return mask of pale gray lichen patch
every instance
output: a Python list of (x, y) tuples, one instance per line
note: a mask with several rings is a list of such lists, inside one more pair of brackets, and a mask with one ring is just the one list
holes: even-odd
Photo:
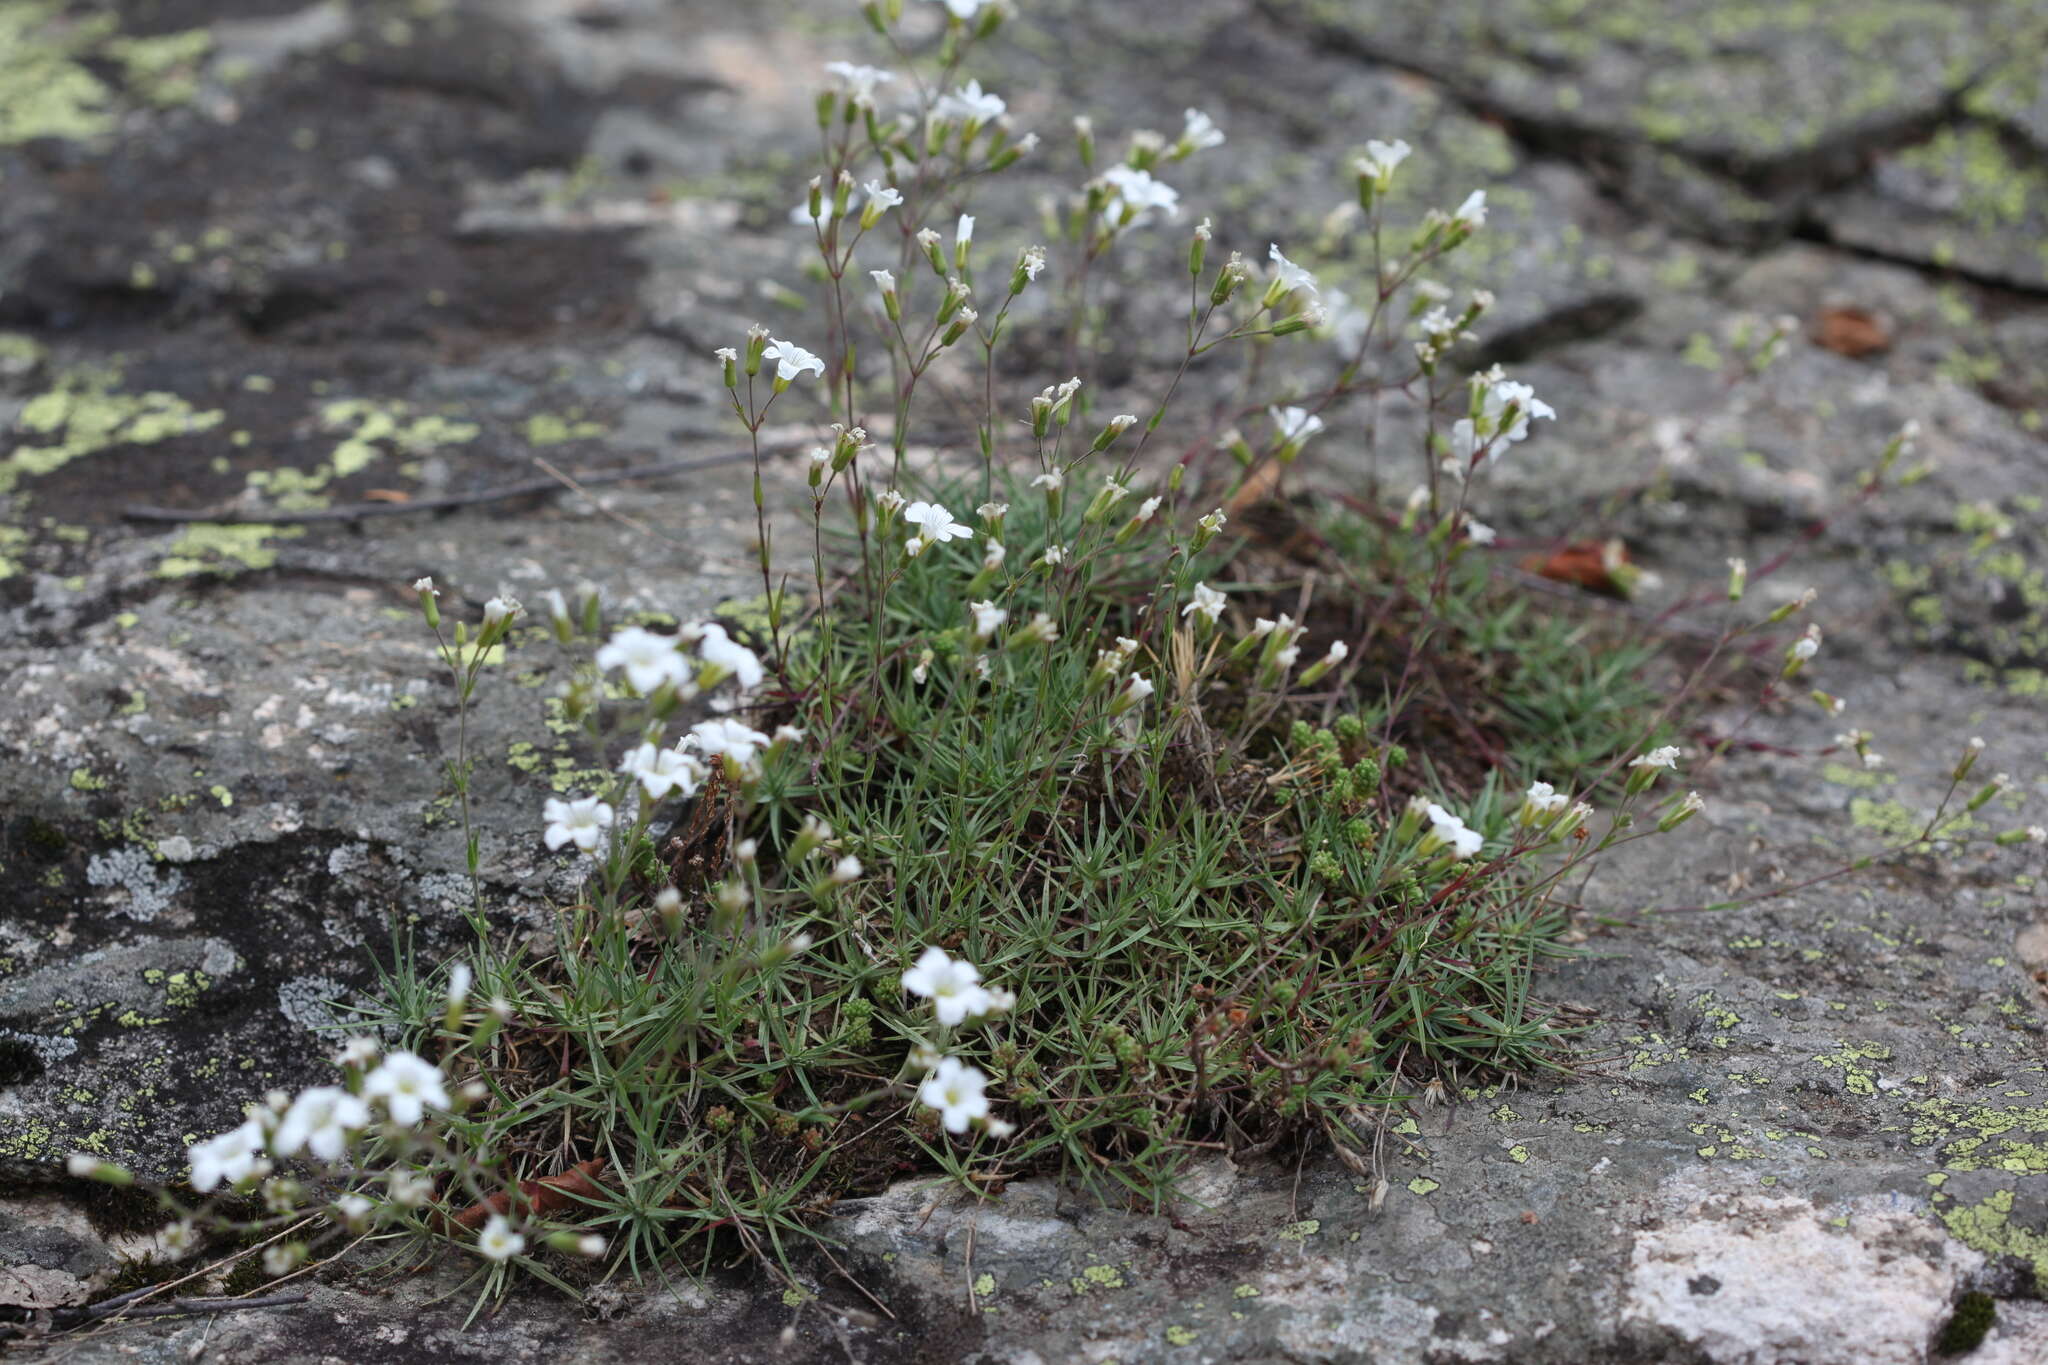
[(175, 869), (159, 869), (150, 851), (140, 845), (129, 845), (108, 853), (96, 855), (88, 862), (87, 879), (91, 885), (108, 890), (113, 912), (144, 923), (154, 920), (171, 906), (184, 885), (184, 875)]
[(333, 1003), (348, 994), (348, 987), (325, 976), (307, 975), (286, 982), (278, 988), (278, 1006), (280, 1013), (297, 1026), (310, 1031), (319, 1031), (334, 1028), (340, 1021)]
[(74, 1055), (79, 1046), (75, 1038), (27, 1033), (11, 1029), (0, 1029), (0, 1041), (18, 1044), (26, 1047), (32, 1052), (43, 1067), (48, 1068)]

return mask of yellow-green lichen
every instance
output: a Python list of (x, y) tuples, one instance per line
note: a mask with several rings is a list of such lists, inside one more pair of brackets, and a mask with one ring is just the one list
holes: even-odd
[(235, 524), (197, 523), (187, 526), (155, 569), (159, 578), (187, 577), (205, 573), (229, 574), (245, 570), (263, 570), (275, 565), (278, 551), (266, 542), (296, 538), (305, 534), (304, 526), (281, 526), (265, 523)]
[(2011, 1216), (2015, 1196), (2012, 1190), (1998, 1190), (1976, 1204), (1955, 1203), (1940, 1209), (1938, 1215), (1951, 1234), (1975, 1250), (1987, 1256), (2011, 1256), (2030, 1264), (2037, 1284), (2048, 1284), (2048, 1234), (2013, 1222)]

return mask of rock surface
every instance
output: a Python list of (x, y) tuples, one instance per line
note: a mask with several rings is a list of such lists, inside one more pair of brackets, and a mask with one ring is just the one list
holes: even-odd
[[(1176, 177), (1188, 204), (1249, 255), (1278, 239), (1355, 293), (1373, 270), (1345, 212), (1348, 161), (1370, 136), (1415, 143), (1398, 215), (1487, 188), (1498, 212), (1446, 282), (1500, 293), (1480, 339), (1560, 410), (1478, 494), (1509, 553), (1596, 522), (1663, 578), (1656, 611), (1742, 554), (1760, 566), (1752, 606), (1820, 586), (1829, 640), (1813, 676), (1851, 709), (1760, 717), (1756, 749), (1715, 766), (1693, 837), (1608, 864), (1590, 888), (1583, 949), (1546, 987), (1596, 1017), (1581, 1072), (1387, 1115), (1388, 1191), (1323, 1158), (1206, 1167), (1168, 1213), (1117, 1211), (1033, 1180), (977, 1206), (920, 1181), (844, 1207), (832, 1227), (865, 1294), (822, 1264), (806, 1307), (743, 1277), (568, 1301), (530, 1292), (471, 1326), (458, 1268), (396, 1279), (364, 1267), (315, 1282), (303, 1306), (126, 1328), (73, 1346), (73, 1358), (380, 1359), (1101, 1361), (1923, 1361), (1964, 1291), (1992, 1293), (1999, 1320), (1971, 1360), (2020, 1363), (2048, 1355), (2048, 914), (2040, 850), (1933, 855), (1802, 886), (1925, 819), (1969, 734), (2020, 781), (1975, 818), (1995, 829), (2048, 820), (2048, 589), (2043, 104), (2012, 63), (2037, 4), (1352, 6), (1348, 4), (1037, 4), (1014, 25), (1012, 112), (1054, 142), (1082, 108), (1104, 129), (1174, 129), (1193, 104), (1231, 136)], [(358, 501), (459, 493), (535, 476), (731, 452), (709, 353), (802, 284), (795, 203), (813, 79), (826, 59), (871, 56), (852, 9), (787, 18), (701, 0), (526, 0), (497, 4), (73, 4), (1, 2), (0, 249), (0, 1027), (0, 1304), (57, 1308), (101, 1290), (140, 1247), (120, 1206), (55, 1172), (80, 1147), (164, 1173), (253, 1094), (322, 1076), (323, 1033), (402, 922), (431, 954), (461, 946), (461, 841), (435, 761), (455, 745), (455, 715), (403, 584), (430, 572), (472, 614), (494, 593), (590, 581), (623, 610), (695, 615), (753, 595), (744, 481), (720, 470), (430, 514), (292, 522)], [(569, 871), (519, 832), (590, 763), (548, 727), (553, 654), (527, 631), (475, 719), (486, 882), (509, 924), (572, 888)], [(1909, 418), (1932, 470), (1898, 494), (1859, 503), (1856, 478)], [(1874, 316), (1886, 344), (1855, 359), (1815, 345), (1826, 310)], [(998, 192), (983, 225), (1018, 222), (1061, 178), (1049, 166)], [(1796, 324), (1785, 360), (1745, 379), (1737, 351), (1782, 313)], [(129, 522), (128, 503), (258, 516), (236, 526)], [(1875, 732), (1884, 768), (1815, 756), (1849, 723)], [(1174, 311), (1136, 272), (1108, 285), (1135, 319)], [(1792, 886), (1791, 895), (1712, 912), (1658, 910)], [(1138, 353), (1112, 381), (1142, 392), (1159, 357)]]

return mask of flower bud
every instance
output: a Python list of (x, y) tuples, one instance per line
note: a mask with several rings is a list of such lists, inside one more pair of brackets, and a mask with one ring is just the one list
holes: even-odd
[(425, 619), (431, 628), (438, 629), (440, 622), (437, 600), (438, 593), (431, 576), (417, 579), (413, 586), (418, 596)]
[(1747, 571), (1746, 561), (1738, 556), (1727, 561), (1730, 572), (1727, 590), (1727, 597), (1730, 602), (1740, 602), (1746, 587)]

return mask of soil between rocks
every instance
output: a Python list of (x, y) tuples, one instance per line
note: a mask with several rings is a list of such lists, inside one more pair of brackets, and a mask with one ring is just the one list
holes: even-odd
[[(1885, 769), (1758, 750), (1717, 769), (1693, 837), (1600, 873), (1580, 959), (1548, 985), (1599, 1018), (1581, 1075), (1471, 1093), (1396, 1120), (1385, 1205), (1326, 1159), (1206, 1168), (1170, 1217), (1101, 1208), (1037, 1181), (975, 1209), (914, 1181), (840, 1212), (845, 1262), (895, 1318), (823, 1267), (804, 1310), (742, 1273), (574, 1304), (534, 1291), (470, 1327), (458, 1268), (393, 1279), (342, 1267), (291, 1308), (137, 1326), (69, 1347), (73, 1358), (628, 1360), (669, 1352), (729, 1361), (1922, 1361), (1966, 1289), (1992, 1292), (2000, 1318), (1973, 1361), (2048, 1357), (2048, 1061), (2040, 852), (1929, 856), (1717, 914), (1643, 912), (1814, 877), (1930, 810), (1963, 739), (1981, 733), (2019, 785), (1983, 814), (1997, 828), (2048, 820), (2048, 588), (2044, 588), (2047, 114), (2014, 59), (2041, 6), (1883, 4), (1859, 19), (1613, 5), (1589, 23), (1545, 7), (1125, 3), (1035, 5), (1015, 23), (1012, 111), (1052, 141), (1083, 107), (1101, 128), (1172, 127), (1197, 103), (1231, 136), (1176, 179), (1231, 243), (1325, 239), (1329, 282), (1361, 276), (1355, 250), (1321, 226), (1365, 137), (1407, 137), (1412, 211), (1487, 186), (1497, 215), (1452, 279), (1502, 294), (1482, 337), (1561, 413), (1481, 494), (1511, 556), (1597, 523), (1679, 591), (1804, 542), (1797, 564), (1752, 592), (1765, 605), (1818, 585), (1830, 634), (1815, 681), (1851, 703), (1843, 722), (1767, 715), (1758, 738), (1812, 754), (1849, 722), (1876, 732)], [(460, 847), (431, 756), (452, 744), (452, 716), (402, 585), (428, 572), (473, 610), (489, 595), (587, 579), (625, 607), (692, 615), (752, 593), (738, 485), (714, 474), (418, 516), (212, 529), (124, 521), (128, 503), (258, 516), (468, 491), (534, 476), (536, 457), (583, 472), (730, 449), (708, 350), (781, 313), (759, 284), (798, 285), (802, 245), (786, 224), (820, 64), (869, 57), (855, 14), (645, 1), (310, 5), (264, 3), (39, 6), (37, 64), (0, 56), (0, 101), (47, 113), (52, 63), (101, 82), (100, 106), (0, 149), (0, 756), (0, 1261), (20, 1303), (77, 1302), (116, 1273), (143, 1219), (124, 1201), (51, 1174), (80, 1146), (168, 1174), (188, 1137), (229, 1125), (247, 1096), (319, 1076), (330, 1002), (360, 988), (398, 915), (435, 951), (459, 947)], [(518, 664), (483, 706), (485, 863), (508, 924), (572, 889), (568, 872), (517, 832), (585, 763), (544, 728), (545, 667)], [(1891, 429), (1917, 418), (1934, 472), (1900, 495), (1832, 515)], [(123, 65), (112, 35), (158, 37), (207, 30), (173, 99)], [(1802, 337), (1761, 381), (1727, 382), (1733, 334), (1786, 313)], [(1812, 344), (1826, 309), (1866, 309), (1890, 344), (1854, 359)], [(1757, 73), (1806, 74), (1828, 96), (1769, 130)], [(1136, 272), (1109, 285), (1134, 319), (1171, 312)], [(984, 231), (1058, 181), (1048, 173), (997, 192)], [(1113, 381), (1143, 393), (1156, 361), (1139, 349)], [(1362, 485), (1400, 472), (1326, 449)], [(2002, 519), (2002, 554), (1971, 559), (1972, 539)], [(1612, 493), (1654, 482), (1658, 493), (1600, 512)]]

